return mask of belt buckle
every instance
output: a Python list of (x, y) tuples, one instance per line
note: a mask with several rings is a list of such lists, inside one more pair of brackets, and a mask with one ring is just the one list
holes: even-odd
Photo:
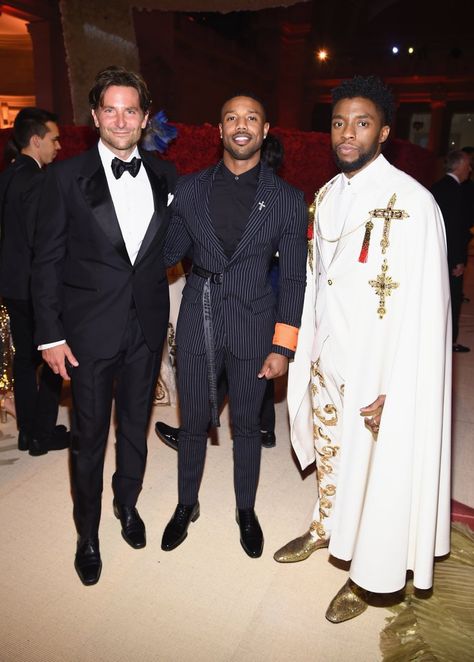
[(214, 284), (222, 284), (223, 280), (223, 273), (213, 273), (211, 277), (211, 282)]

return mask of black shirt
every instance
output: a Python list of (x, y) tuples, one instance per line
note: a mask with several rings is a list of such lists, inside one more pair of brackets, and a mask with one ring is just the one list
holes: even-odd
[(216, 233), (221, 242), (227, 257), (231, 257), (245, 229), (255, 198), (260, 172), (260, 163), (250, 170), (240, 175), (235, 175), (222, 163), (214, 179), (210, 197), (210, 217)]

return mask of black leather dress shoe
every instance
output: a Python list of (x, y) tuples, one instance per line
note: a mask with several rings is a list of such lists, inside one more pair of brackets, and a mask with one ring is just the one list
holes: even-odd
[(263, 447), (268, 448), (274, 447), (276, 444), (276, 440), (275, 433), (272, 431), (261, 430), (261, 442)]
[(173, 516), (165, 528), (162, 539), (161, 549), (165, 551), (171, 551), (182, 543), (187, 536), (187, 531), (190, 523), (196, 521), (200, 514), (199, 501), (193, 506), (188, 506), (181, 504), (178, 505)]
[(253, 509), (238, 509), (236, 512), (236, 520), (239, 526), (240, 532), (240, 542), (245, 552), (252, 558), (257, 558), (261, 556), (263, 549), (263, 533)]
[(48, 449), (43, 442), (44, 441), (31, 437), (29, 443), (29, 455), (34, 456), (38, 456), (43, 455), (48, 453)]
[(67, 428), (63, 425), (56, 425), (54, 429), (51, 437), (46, 444), (49, 451), (58, 450), (62, 450), (70, 447), (70, 433)]
[(31, 434), (20, 430), (19, 432), (18, 439), (18, 449), (21, 451), (28, 451), (29, 449), (30, 442), (32, 437)]
[(155, 431), (157, 435), (166, 445), (175, 450), (177, 450), (178, 446), (178, 442), (179, 428), (172, 427), (160, 421), (155, 424)]
[(93, 585), (97, 583), (100, 577), (102, 565), (99, 548), (99, 542), (97, 538), (85, 538), (78, 541), (75, 559), (75, 569), (82, 583), (87, 586)]
[(460, 344), (453, 344), (453, 352), (465, 353), (470, 352), (470, 348), (467, 347)]
[(122, 527), (122, 536), (127, 543), (134, 549), (140, 549), (146, 546), (146, 536), (144, 523), (140, 517), (137, 510), (134, 506), (120, 505), (114, 499), (113, 503), (114, 515), (120, 520)]

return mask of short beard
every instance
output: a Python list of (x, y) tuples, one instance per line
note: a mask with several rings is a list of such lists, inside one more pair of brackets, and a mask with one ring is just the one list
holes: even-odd
[(374, 159), (377, 154), (379, 144), (377, 143), (369, 150), (367, 152), (361, 153), (359, 157), (354, 161), (349, 162), (340, 160), (335, 149), (333, 149), (333, 156), (335, 161), (341, 172), (346, 173), (356, 172), (360, 170)]

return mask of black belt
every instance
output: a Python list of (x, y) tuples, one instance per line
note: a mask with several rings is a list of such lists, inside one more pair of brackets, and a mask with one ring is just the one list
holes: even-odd
[(203, 278), (208, 279), (214, 284), (222, 284), (223, 280), (223, 272), (211, 272), (203, 268), (193, 264), (192, 269), (193, 273)]
[(210, 283), (222, 285), (223, 279), (223, 272), (212, 272), (193, 264), (192, 271), (198, 276), (205, 279), (202, 296), (204, 333), (207, 363), (209, 394), (209, 400), (211, 416), (211, 424), (216, 427), (220, 426), (217, 396), (217, 383), (215, 353), (212, 314)]

